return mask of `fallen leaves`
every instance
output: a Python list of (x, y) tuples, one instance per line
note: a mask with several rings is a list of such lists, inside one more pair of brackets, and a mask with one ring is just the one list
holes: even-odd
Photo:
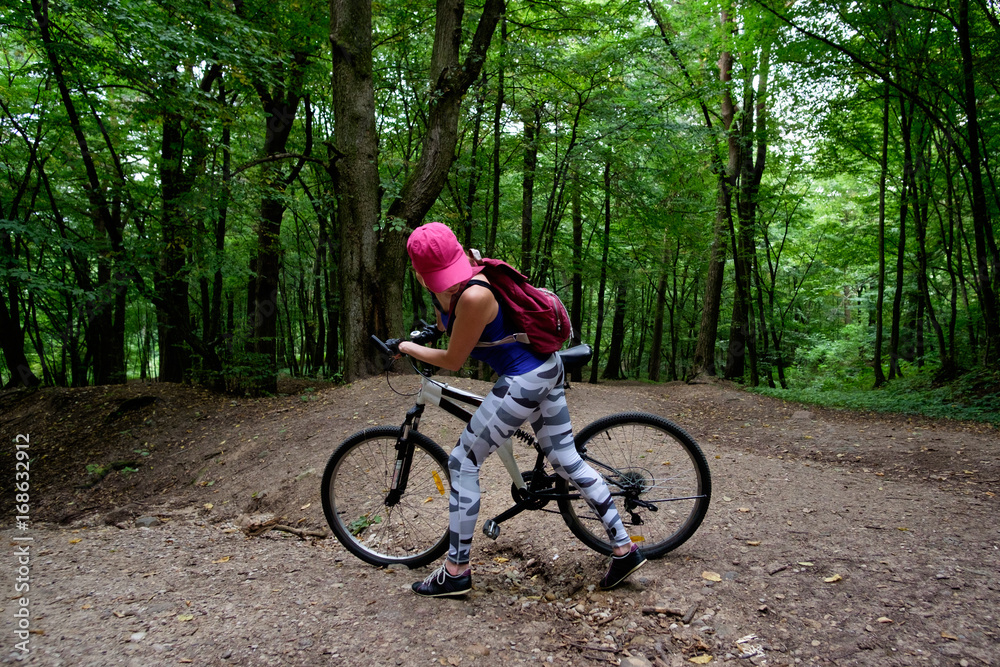
[(839, 574), (835, 574), (822, 580), (826, 583), (835, 583), (840, 581), (844, 578)]
[(721, 582), (722, 578), (720, 574), (712, 571), (703, 571), (702, 578), (708, 581), (715, 582)]

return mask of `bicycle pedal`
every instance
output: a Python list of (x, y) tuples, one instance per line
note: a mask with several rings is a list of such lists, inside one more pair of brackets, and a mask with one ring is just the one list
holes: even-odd
[(489, 519), (484, 523), (482, 531), (485, 536), (493, 540), (496, 540), (500, 533), (500, 526), (493, 519)]

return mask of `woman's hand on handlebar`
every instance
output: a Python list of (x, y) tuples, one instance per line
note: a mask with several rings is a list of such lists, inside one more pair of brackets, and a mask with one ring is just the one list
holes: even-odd
[(422, 321), (423, 327), (410, 333), (410, 340), (400, 340), (394, 348), (401, 354), (411, 355), (414, 348), (431, 345), (439, 339), (443, 334), (437, 327)]

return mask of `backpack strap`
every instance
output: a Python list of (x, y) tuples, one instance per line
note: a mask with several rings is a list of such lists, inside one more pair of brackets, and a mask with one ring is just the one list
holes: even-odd
[[(449, 336), (451, 335), (454, 323), (454, 311), (461, 296), (468, 287), (475, 285), (487, 288), (492, 292), (497, 301), (500, 308), (503, 308), (505, 304), (504, 298), (498, 289), (492, 284), (473, 278), (468, 281), (452, 300), (451, 308), (449, 310), (448, 323), (446, 329)], [(514, 333), (496, 341), (480, 341), (474, 347), (492, 347), (502, 345), (510, 344), (514, 342), (529, 343), (529, 339), (526, 333)], [(440, 306), (436, 298), (432, 293), (432, 298), (436, 306)]]

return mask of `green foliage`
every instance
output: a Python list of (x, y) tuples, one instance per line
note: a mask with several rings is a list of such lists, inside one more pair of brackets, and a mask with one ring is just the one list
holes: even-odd
[(822, 334), (813, 334), (799, 344), (795, 367), (788, 372), (791, 388), (821, 391), (843, 388), (870, 386), (872, 376), (868, 365), (872, 356), (874, 333), (871, 328), (857, 323), (843, 326), (835, 339)]
[[(852, 51), (853, 57), (786, 26), (758, 4), (732, 4), (737, 19), (730, 32), (704, 4), (654, 2), (666, 31), (662, 35), (644, 3), (570, 1), (558, 4), (508, 3), (505, 34), (497, 31), (483, 71), (462, 105), (457, 154), (447, 186), (428, 216), (472, 233), (472, 245), (518, 265), (524, 248), (535, 272), (569, 303), (575, 270), (582, 277), (582, 334), (595, 341), (599, 306), (605, 306), (603, 341), (608, 341), (618, 284), (624, 284), (624, 373), (633, 379), (647, 376), (657, 318), (664, 323), (660, 365), (669, 377), (683, 376), (698, 336), (719, 188), (717, 162), (729, 137), (720, 122), (721, 93), (729, 88), (742, 123), (759, 102), (766, 112), (752, 125), (756, 140), (767, 138), (766, 170), (754, 196), (757, 273), (754, 317), (768, 329), (766, 366), (784, 359), (790, 391), (825, 396), (847, 389), (910, 409), (892, 392), (931, 373), (943, 356), (929, 316), (932, 306), (956, 367), (977, 368), (985, 349), (966, 167), (958, 155), (966, 114), (952, 5), (937, 0), (924, 5), (805, 2), (783, 6), (792, 21)], [(320, 1), (223, 3), (70, 0), (48, 6), (56, 44), (50, 53), (25, 3), (0, 0), (0, 44), (5, 56), (0, 74), (0, 177), (0, 283), (32, 369), (49, 384), (84, 384), (94, 379), (103, 340), (94, 335), (109, 310), (124, 329), (122, 354), (129, 378), (158, 375), (166, 305), (156, 300), (167, 280), (179, 280), (189, 379), (236, 393), (253, 392), (273, 381), (276, 367), (295, 375), (338, 375), (344, 344), (326, 346), (342, 321), (340, 290), (372, 290), (372, 284), (338, 284), (350, 249), (340, 248), (338, 206), (348, 196), (337, 183), (329, 68), (327, 3)], [(374, 78), (382, 207), (392, 204), (419, 156), (430, 108), (433, 6), (390, 0), (376, 10)], [(885, 95), (890, 95), (885, 222), (887, 286), (882, 314), (888, 331), (894, 295), (901, 295), (900, 330), (907, 357), (926, 363), (882, 391), (871, 393), (878, 264), (880, 146)], [(1000, 182), (1000, 99), (995, 61), (999, 50), (992, 5), (970, 2), (975, 82), (986, 183)], [(281, 267), (271, 307), (279, 314), (275, 338), (252, 340), (253, 287), (262, 246), (274, 242)], [(121, 223), (120, 244), (95, 214), (83, 158), (49, 55), (58, 57), (108, 208)], [(290, 119), (263, 109), (265, 99), (293, 89), (304, 100), (294, 121), (286, 158), (263, 161), (262, 148), (270, 132)], [(914, 214), (926, 213), (927, 303), (920, 303)], [(719, 330), (724, 337), (733, 303), (731, 239), (722, 231), (727, 263)], [(993, 395), (966, 375), (956, 403), (984, 407)], [(261, 231), (262, 206), (279, 202), (284, 213), (277, 239)], [(772, 45), (769, 88), (763, 99), (752, 98), (768, 45)], [(409, 321), (421, 305), (412, 293), (404, 298), (405, 313), (379, 313), (375, 321)], [(903, 111), (913, 123), (914, 164), (903, 164)], [(719, 80), (718, 61), (723, 49), (736, 54), (731, 84)], [(894, 267), (904, 213), (908, 228), (898, 285)], [(603, 265), (605, 195), (610, 201), (610, 255)], [(375, 226), (381, 239), (400, 231), (402, 222), (384, 217)], [(920, 176), (918, 197), (902, 197), (909, 167)], [(574, 257), (572, 221), (577, 215), (584, 238), (578, 265)], [(164, 191), (164, 172), (177, 166), (177, 193)], [(531, 147), (524, 128), (537, 111), (541, 123)], [(990, 189), (985, 196), (995, 232), (998, 194)], [(177, 121), (177, 145), (164, 145), (167, 120)], [(466, 33), (474, 27), (478, 10), (470, 3), (463, 18)], [(273, 341), (279, 350), (276, 365), (259, 344)], [(533, 201), (524, 212), (526, 177), (533, 177)], [(523, 166), (529, 148), (538, 152), (531, 174)], [(609, 280), (602, 305), (597, 291), (602, 274)], [(533, 222), (525, 239), (522, 217)], [(916, 350), (918, 328), (927, 341)]]
[[(871, 389), (872, 372), (859, 374), (853, 384), (837, 388), (834, 382), (817, 382), (811, 385), (786, 391), (761, 387), (751, 391), (777, 398), (819, 406), (864, 411), (917, 415), (935, 418), (977, 421), (1000, 425), (1000, 374), (979, 371), (962, 376), (953, 382), (943, 385), (935, 383), (936, 368), (928, 367), (921, 369), (914, 365), (904, 364), (904, 377), (895, 379), (879, 389)], [(869, 383), (866, 388), (860, 380), (862, 375)]]
[(352, 521), (347, 527), (349, 531), (353, 536), (358, 537), (370, 526), (380, 524), (382, 520), (381, 516), (377, 515), (372, 516), (368, 514), (366, 514)]

